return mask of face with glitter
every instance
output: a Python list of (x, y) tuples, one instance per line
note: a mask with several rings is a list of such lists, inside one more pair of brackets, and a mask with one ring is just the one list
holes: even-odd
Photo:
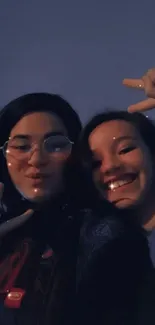
[(152, 188), (153, 170), (152, 158), (145, 143), (136, 129), (131, 123), (123, 120), (113, 120), (111, 121), (105, 122), (96, 127), (91, 133), (89, 137), (89, 145), (92, 152), (93, 160), (92, 164), (93, 166), (93, 179), (96, 187), (102, 196), (119, 208), (125, 208), (141, 204), (144, 199), (147, 199)]
[[(10, 138), (12, 142), (11, 147), (15, 152), (19, 151), (19, 154), (22, 152), (23, 158), (21, 159), (20, 155), (13, 155), (9, 154), (9, 150), (6, 151), (6, 158), (9, 174), (14, 185), (21, 194), (27, 199), (34, 202), (41, 202), (45, 201), (51, 197), (56, 195), (63, 189), (63, 177), (64, 167), (69, 156), (70, 152), (56, 152), (51, 155), (45, 149), (43, 145), (44, 141), (50, 137), (58, 134), (67, 136), (67, 131), (61, 120), (56, 115), (46, 112), (34, 112), (26, 115), (18, 121), (11, 131)], [(32, 147), (32, 150), (29, 155), (23, 153), (26, 152), (28, 147)], [(19, 147), (14, 147), (16, 142)]]

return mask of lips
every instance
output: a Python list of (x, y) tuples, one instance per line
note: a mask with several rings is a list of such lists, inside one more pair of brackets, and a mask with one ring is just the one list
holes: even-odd
[(35, 179), (44, 179), (48, 177), (48, 175), (47, 174), (43, 174), (40, 173), (36, 174), (31, 174), (27, 175), (28, 178)]
[(105, 184), (104, 182), (104, 190), (106, 190), (110, 191), (115, 190), (123, 186), (131, 183), (136, 179), (137, 175), (138, 174), (132, 173), (128, 174), (124, 174), (118, 177), (116, 177), (108, 181), (107, 180)]
[(33, 173), (26, 175), (26, 176), (32, 186), (42, 186), (46, 184), (49, 178), (49, 175), (40, 173)]

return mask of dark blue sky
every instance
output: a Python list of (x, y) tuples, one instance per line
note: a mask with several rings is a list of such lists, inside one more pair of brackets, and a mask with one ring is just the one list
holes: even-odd
[(128, 104), (143, 98), (142, 93), (125, 89), (121, 86), (121, 80), (125, 77), (140, 77), (146, 69), (155, 66), (155, 0), (149, 0), (77, 0), (29, 0), (25, 1), (17, 0), (0, 0), (0, 7), (0, 95), (0, 107), (13, 98), (27, 92), (40, 91), (57, 92), (66, 97), (77, 110), (85, 121), (94, 113), (106, 107), (126, 108)]

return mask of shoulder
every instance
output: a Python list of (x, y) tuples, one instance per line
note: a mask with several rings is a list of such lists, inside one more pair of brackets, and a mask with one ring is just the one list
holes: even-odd
[(80, 234), (78, 258), (77, 269), (77, 285), (84, 278), (86, 282), (87, 277), (92, 275), (91, 282), (96, 275), (95, 281), (99, 281), (108, 277), (112, 278), (115, 273), (115, 280), (117, 273), (118, 278), (123, 277), (130, 273), (130, 278), (136, 277), (136, 271), (139, 277), (139, 270), (142, 274), (150, 263), (148, 247), (147, 241), (141, 229), (135, 227), (129, 222), (127, 222), (115, 214), (101, 217), (97, 216), (91, 211), (87, 211), (81, 230)]
[(112, 257), (112, 259), (117, 260), (126, 260), (128, 262), (135, 259), (144, 261), (145, 257), (149, 255), (148, 250), (148, 246), (147, 241), (141, 229), (133, 225), (129, 222), (122, 218), (114, 214), (101, 217), (94, 214), (94, 212), (90, 210), (87, 210), (80, 232), (79, 247), (79, 259), (85, 263), (90, 263), (97, 259), (100, 261), (106, 260)]
[(138, 233), (142, 233), (141, 231), (132, 225), (126, 220), (122, 218), (117, 214), (113, 213), (114, 214), (109, 214), (105, 212), (105, 216), (103, 212), (103, 216), (99, 215), (94, 211), (89, 209), (88, 209), (84, 211), (83, 212), (83, 221), (80, 234), (81, 240), (88, 240), (86, 241), (96, 240), (102, 243), (102, 244), (107, 242), (112, 241), (118, 238), (130, 238), (131, 233), (136, 235)]

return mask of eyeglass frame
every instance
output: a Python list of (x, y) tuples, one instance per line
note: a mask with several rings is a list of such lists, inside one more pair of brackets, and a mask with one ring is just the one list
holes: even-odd
[[(74, 144), (74, 142), (70, 140), (67, 136), (60, 134), (56, 135), (51, 135), (47, 138), (42, 141), (43, 148), (44, 148), (44, 144), (49, 138), (53, 137), (53, 138), (57, 136), (61, 136), (67, 140), (68, 140), (68, 142), (71, 146), (70, 152), (72, 151), (72, 147)], [(0, 150), (2, 150), (4, 158), (6, 159), (6, 151), (4, 151), (5, 145), (9, 143), (8, 142), (12, 139), (10, 136), (9, 140), (6, 141), (3, 146), (0, 147)], [(32, 146), (29, 152), (30, 154), (32, 150), (33, 152), (33, 150)], [(49, 154), (52, 154), (46, 150), (45, 150), (47, 154), (51, 155)], [(36, 141), (34, 141), (33, 140), (32, 145), (36, 143)]]

